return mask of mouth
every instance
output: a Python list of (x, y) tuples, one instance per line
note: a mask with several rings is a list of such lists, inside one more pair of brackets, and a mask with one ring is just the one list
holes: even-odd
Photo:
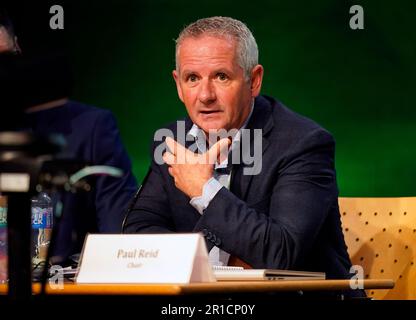
[(203, 115), (209, 115), (216, 114), (221, 112), (221, 110), (203, 110), (199, 112)]

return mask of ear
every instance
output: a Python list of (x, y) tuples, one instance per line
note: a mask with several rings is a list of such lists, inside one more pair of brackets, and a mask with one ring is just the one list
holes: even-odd
[(180, 83), (179, 75), (177, 71), (175, 70), (173, 70), (172, 74), (175, 81), (178, 95), (181, 101), (184, 102), (183, 98), (182, 91)]
[(22, 53), (22, 51), (20, 47), (18, 41), (18, 39), (15, 35), (14, 39), (15, 49), (18, 53)]
[(264, 71), (264, 70), (263, 66), (258, 64), (252, 69), (251, 74), (251, 94), (253, 98), (258, 96), (260, 93), (262, 82)]

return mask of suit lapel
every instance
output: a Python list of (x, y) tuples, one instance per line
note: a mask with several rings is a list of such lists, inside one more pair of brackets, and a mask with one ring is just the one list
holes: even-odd
[[(189, 117), (189, 116), (184, 119), (185, 123), (185, 146), (186, 148), (190, 148), (191, 145), (195, 143), (195, 141), (193, 140), (186, 140), (188, 132), (190, 131), (193, 125), (192, 121), (191, 120)], [(183, 121), (182, 119), (181, 121)]]
[(264, 154), (269, 145), (267, 135), (273, 127), (273, 120), (271, 115), (272, 111), (270, 103), (264, 97), (257, 97), (255, 103), (253, 113), (245, 129), (250, 129), (250, 147), (243, 150), (240, 144), (241, 156), (240, 164), (234, 165), (231, 178), (230, 189), (236, 196), (243, 200), (247, 200), (248, 191), (252, 182), (253, 175), (244, 174), (244, 168), (249, 168), (250, 164), (244, 163), (243, 159), (247, 159), (250, 152), (252, 153), (254, 149), (254, 129), (262, 129), (262, 155)]

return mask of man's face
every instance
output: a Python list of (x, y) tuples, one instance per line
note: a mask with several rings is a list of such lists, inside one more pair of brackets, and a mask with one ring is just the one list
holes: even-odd
[(251, 81), (247, 81), (243, 70), (237, 61), (236, 41), (228, 39), (210, 36), (202, 36), (197, 38), (185, 38), (180, 46), (178, 57), (179, 72), (173, 71), (179, 97), (185, 105), (191, 120), (207, 133), (211, 130), (240, 128), (250, 113), (252, 99), (259, 94), (263, 69), (259, 64), (252, 70), (257, 70), (252, 77)]
[(0, 53), (5, 52), (9, 52), (14, 50), (14, 42), (12, 38), (4, 27), (0, 26)]

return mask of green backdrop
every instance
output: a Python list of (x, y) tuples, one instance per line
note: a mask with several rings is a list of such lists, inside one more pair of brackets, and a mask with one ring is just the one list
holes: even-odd
[[(336, 163), (339, 187), (341, 196), (416, 196), (416, 150), (415, 146), (416, 112), (414, 100), (415, 86), (416, 30), (415, 25), (416, 5), (400, 1), (343, 1), (339, 0), (301, 1), (288, 0), (274, 1), (164, 1), (160, 0), (133, 1), (91, 1), (65, 6), (65, 28), (75, 75), (74, 99), (112, 110), (116, 116), (124, 143), (132, 159), (134, 172), (140, 182), (150, 161), (149, 146), (154, 131), (161, 126), (185, 115), (185, 109), (178, 99), (171, 72), (174, 67), (174, 39), (184, 25), (198, 18), (215, 15), (233, 16), (245, 22), (253, 32), (259, 45), (261, 63), (265, 68), (265, 77), (262, 92), (276, 97), (292, 109), (313, 119), (332, 132), (337, 142)], [(364, 7), (365, 30), (351, 30), (349, 26), (349, 9), (355, 3)]]

